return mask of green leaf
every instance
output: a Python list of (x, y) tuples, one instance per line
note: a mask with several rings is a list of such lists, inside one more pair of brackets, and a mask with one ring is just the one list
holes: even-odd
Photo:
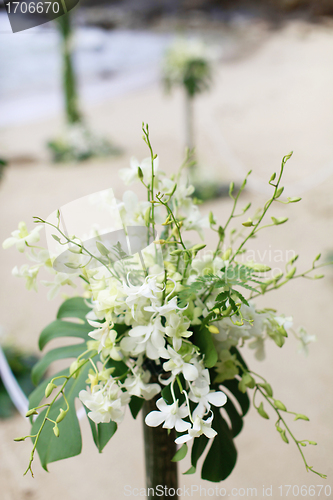
[(132, 396), (129, 404), (130, 410), (133, 417), (135, 420), (143, 405), (145, 400), (136, 396)]
[(243, 419), (242, 417), (237, 410), (232, 401), (230, 397), (228, 397), (227, 401), (223, 407), (223, 408), (227, 413), (229, 417), (232, 427), (232, 436), (235, 437), (240, 433), (243, 427)]
[[(44, 398), (45, 392), (45, 390), (50, 381), (55, 377), (57, 377), (63, 375), (69, 375), (69, 369), (67, 368), (55, 374), (48, 378), (38, 385), (38, 386), (29, 396), (29, 409), (36, 408), (34, 407), (40, 406), (39, 405)], [(53, 382), (57, 385), (61, 385), (64, 381), (64, 379), (58, 379)]]
[(106, 445), (113, 436), (115, 433), (117, 429), (117, 425), (115, 422), (111, 421), (108, 423), (102, 423), (97, 425), (98, 431), (99, 452), (103, 452), (102, 451)]
[(108, 255), (110, 252), (101, 242), (97, 241), (96, 242), (96, 246), (98, 250), (102, 256), (108, 256)]
[(111, 359), (109, 359), (105, 367), (108, 369), (110, 368), (114, 368), (114, 372), (113, 370), (112, 375), (114, 377), (118, 377), (123, 375), (128, 371), (128, 367), (126, 365), (123, 361), (118, 361)]
[[(174, 402), (173, 399), (171, 391), (171, 382), (170, 384), (164, 387), (161, 392), (161, 395), (166, 403), (170, 405)], [(185, 400), (185, 396), (180, 391), (180, 389), (177, 382), (175, 382), (174, 385), (174, 393), (176, 398), (179, 402), (179, 407), (183, 404)], [(186, 387), (185, 380), (182, 374), (180, 374), (179, 377), (182, 387)]]
[(206, 327), (195, 326), (192, 327), (193, 335), (191, 338), (193, 344), (200, 348), (200, 354), (204, 355), (204, 363), (207, 368), (212, 368), (216, 363), (218, 359), (218, 355), (215, 347), (213, 341), (211, 334)]
[(82, 324), (64, 321), (57, 319), (50, 324), (44, 329), (40, 335), (39, 340), (39, 347), (41, 351), (47, 343), (56, 338), (65, 337), (72, 337), (81, 338), (87, 340), (88, 338), (88, 334), (92, 328), (88, 323)]
[(217, 435), (216, 435), (204, 461), (202, 469), (201, 478), (213, 482), (219, 482), (227, 478), (232, 471), (236, 463), (237, 457), (237, 453), (229, 427), (223, 418), (218, 409), (213, 408), (214, 418), (211, 426), (217, 431)]
[(230, 352), (233, 356), (235, 354), (237, 359), (248, 372), (248, 368), (247, 365), (244, 360), (239, 351), (236, 347), (232, 346), (231, 345)]
[[(54, 423), (46, 421), (39, 438), (37, 445), (37, 449), (41, 462), (42, 467), (46, 470), (49, 463), (75, 456), (81, 453), (82, 445), (81, 432), (75, 409), (75, 398), (78, 397), (79, 392), (86, 387), (86, 380), (90, 366), (88, 362), (76, 379), (70, 379), (65, 389), (65, 393), (69, 403), (70, 408), (64, 420), (59, 425), (60, 436), (56, 437), (53, 432)], [(65, 408), (66, 404), (62, 396), (53, 405), (49, 415), (49, 419), (56, 420), (61, 408)], [(46, 410), (44, 410), (37, 418), (32, 427), (31, 433), (35, 435), (38, 431), (43, 420)]]
[(209, 440), (209, 439), (203, 434), (197, 438), (194, 438), (194, 441), (192, 446), (191, 455), (191, 461), (192, 467), (196, 470), (198, 460), (204, 452)]
[(173, 462), (177, 462), (183, 460), (187, 454), (188, 450), (187, 444), (185, 442), (182, 447), (179, 449), (171, 460)]
[(84, 341), (83, 343), (67, 346), (62, 347), (54, 349), (46, 353), (34, 366), (31, 373), (31, 377), (34, 384), (37, 385), (47, 370), (50, 364), (54, 361), (61, 359), (76, 358), (86, 350), (86, 344)]
[(81, 297), (73, 297), (66, 300), (60, 307), (57, 314), (57, 319), (72, 318), (78, 318), (86, 321), (86, 316), (92, 309), (87, 305), (86, 300)]
[(238, 382), (237, 378), (232, 380), (225, 380), (222, 385), (222, 391), (224, 385), (233, 395), (236, 399), (240, 405), (243, 413), (243, 416), (245, 416), (249, 409), (250, 405), (250, 401), (246, 393), (244, 394), (238, 390)]
[(195, 473), (196, 472), (196, 468), (192, 466), (191, 465), (190, 469), (188, 469), (185, 473), (184, 471), (183, 475), (190, 475)]
[(232, 289), (232, 293), (234, 293), (243, 303), (249, 307), (249, 303), (248, 302), (242, 294), (238, 291), (234, 289)]

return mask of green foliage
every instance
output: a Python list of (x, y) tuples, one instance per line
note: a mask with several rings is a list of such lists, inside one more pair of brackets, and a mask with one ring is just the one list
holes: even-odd
[(237, 458), (237, 452), (233, 441), (233, 437), (230, 429), (220, 413), (219, 409), (213, 407), (214, 418), (213, 420), (212, 427), (216, 430), (217, 434), (214, 439), (212, 444), (203, 463), (201, 477), (206, 480), (213, 482), (219, 482), (227, 478), (230, 474), (235, 466)]
[[(106, 445), (115, 433), (117, 429), (117, 424), (111, 420), (109, 423), (95, 424), (88, 416), (88, 421), (91, 429), (94, 442), (100, 454)], [(88, 414), (89, 410), (85, 407), (84, 407), (87, 414)]]
[(92, 309), (87, 305), (87, 301), (80, 297), (72, 297), (63, 302), (60, 307), (57, 314), (57, 319), (72, 318), (76, 318), (86, 321), (86, 316)]
[(205, 326), (200, 325), (192, 327), (193, 335), (191, 338), (193, 344), (200, 348), (200, 354), (204, 355), (204, 361), (205, 367), (210, 368), (216, 365), (218, 359), (218, 355), (215, 346), (213, 342), (212, 335), (209, 331)]
[[(60, 307), (57, 314), (58, 319), (54, 321), (43, 330), (39, 338), (39, 347), (41, 350), (51, 341), (57, 338), (67, 337), (71, 337), (83, 339), (84, 341), (78, 344), (57, 348), (49, 351), (38, 362), (33, 368), (32, 373), (32, 378), (34, 385), (38, 384), (40, 380), (52, 363), (57, 360), (71, 358), (76, 358), (86, 350), (86, 340), (88, 340), (88, 334), (92, 329), (85, 319), (85, 315), (89, 312), (90, 309), (83, 298), (79, 297), (67, 299)], [(69, 318), (73, 320), (79, 320), (79, 323), (72, 321), (64, 321), (64, 318)]]
[[(250, 402), (247, 394), (239, 391), (237, 379), (225, 380), (222, 385), (213, 383), (212, 390), (228, 390), (228, 398), (227, 402), (222, 409), (211, 407), (214, 414), (212, 426), (218, 433), (215, 437), (208, 451), (203, 463), (201, 476), (204, 479), (215, 482), (221, 481), (227, 478), (232, 471), (236, 463), (237, 457), (237, 453), (233, 439), (239, 434), (243, 427), (243, 419), (250, 407)], [(196, 472), (197, 465), (198, 461), (205, 451), (209, 440), (204, 434), (199, 437), (194, 439), (191, 452), (191, 467), (185, 474), (192, 474)], [(223, 410), (228, 414), (231, 426), (228, 425), (222, 414)], [(233, 347), (233, 353), (242, 361), (243, 361), (237, 350)], [(214, 367), (210, 371), (211, 379), (214, 379)], [(236, 401), (241, 409), (241, 414), (236, 406)]]
[(84, 339), (88, 339), (87, 335), (93, 328), (86, 322), (83, 324), (60, 320), (55, 320), (42, 331), (39, 338), (39, 347), (41, 350), (52, 340), (62, 337), (71, 337)]
[[(36, 448), (43, 468), (48, 471), (48, 464), (56, 461), (75, 456), (81, 453), (82, 445), (81, 433), (79, 424), (76, 413), (74, 401), (78, 396), (79, 392), (86, 387), (86, 381), (90, 365), (86, 365), (79, 374), (76, 379), (70, 379), (64, 391), (69, 404), (69, 410), (64, 420), (59, 425), (59, 437), (55, 436), (53, 430), (54, 422), (46, 421), (38, 440)], [(66, 408), (65, 399), (61, 396), (53, 405), (48, 417), (54, 421), (59, 413), (60, 408)], [(32, 427), (31, 434), (37, 434), (41, 426), (47, 410), (43, 410), (38, 416)]]
[(239, 286), (251, 291), (258, 291), (249, 284), (250, 283), (261, 284), (260, 277), (256, 274), (253, 268), (243, 265), (236, 264), (232, 266), (225, 266), (221, 268), (221, 275), (208, 274), (197, 278), (194, 282), (189, 285), (184, 286), (184, 289), (180, 291), (178, 295), (180, 300), (180, 307), (186, 305), (191, 298), (209, 287), (224, 290), (218, 295), (215, 307), (219, 307), (219, 304), (224, 305), (229, 298), (234, 294), (244, 303), (248, 303), (241, 293), (233, 288)]
[(132, 415), (134, 419), (136, 419), (140, 411), (141, 410), (145, 400), (136, 396), (131, 396), (131, 400), (129, 404), (130, 410)]
[(182, 446), (176, 453), (172, 459), (173, 462), (177, 462), (182, 460), (183, 459), (184, 459), (187, 454), (188, 450), (187, 444), (185, 442)]

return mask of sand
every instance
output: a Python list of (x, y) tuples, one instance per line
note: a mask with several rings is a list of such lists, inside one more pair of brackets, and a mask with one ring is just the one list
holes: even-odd
[[(249, 169), (253, 169), (253, 180), (244, 196), (244, 205), (251, 200), (254, 206), (262, 206), (269, 192), (267, 180), (279, 167), (282, 156), (293, 149), (295, 154), (287, 165), (284, 183), (288, 197), (301, 195), (303, 199), (299, 204), (274, 206), (270, 215), (290, 217), (288, 224), (263, 231), (252, 247), (265, 262), (279, 266), (276, 260), (277, 252), (293, 251), (301, 254), (297, 268), (305, 270), (321, 250), (325, 256), (332, 250), (333, 208), (333, 91), (333, 28), (327, 25), (310, 25), (293, 21), (278, 31), (261, 33), (262, 28), (257, 27), (261, 41), (254, 51), (241, 57), (225, 59), (218, 66), (213, 92), (198, 98), (196, 105), (196, 134), (200, 164), (205, 176), (227, 182), (240, 179)], [(326, 268), (326, 279), (317, 281), (298, 280), (258, 301), (259, 306), (269, 306), (294, 317), (295, 325), (302, 325), (319, 340), (311, 346), (309, 358), (297, 354), (297, 341), (291, 336), (281, 350), (272, 342), (268, 343), (266, 360), (260, 363), (254, 360), (252, 351), (246, 350), (244, 354), (252, 369), (266, 377), (273, 387), (276, 397), (284, 401), (288, 408), (309, 415), (311, 422), (295, 422), (292, 426), (297, 436), (317, 441), (319, 446), (305, 449), (309, 464), (329, 476), (326, 481), (306, 471), (295, 445), (285, 445), (274, 428), (274, 419), (263, 420), (253, 408), (246, 418), (244, 430), (236, 440), (238, 462), (232, 475), (221, 485), (231, 498), (242, 498), (247, 487), (257, 488), (257, 498), (264, 498), (262, 487), (272, 487), (272, 498), (280, 497), (279, 485), (333, 485), (332, 378), (333, 271)], [(60, 130), (61, 118), (55, 117), (28, 125), (4, 128), (0, 132), (1, 153), (13, 160), (0, 186), (1, 242), (24, 220), (31, 226), (34, 214), (44, 217), (66, 202), (110, 186), (119, 197), (124, 189), (117, 177), (117, 170), (127, 166), (132, 155), (142, 158), (148, 155), (139, 130), (143, 120), (149, 123), (155, 151), (159, 153), (162, 170), (174, 172), (181, 162), (183, 149), (182, 112), (183, 102), (181, 92), (166, 98), (158, 84), (94, 106), (86, 106), (85, 112), (92, 129), (107, 136), (124, 149), (124, 155), (113, 159), (90, 161), (83, 165), (57, 166), (51, 165), (41, 145)], [(144, 487), (143, 441), (140, 418), (136, 423), (127, 411), (125, 420), (103, 453), (99, 455), (93, 444), (87, 422), (82, 421), (83, 451), (79, 457), (50, 465), (48, 475), (35, 460), (35, 479), (23, 476), (30, 452), (30, 443), (14, 443), (13, 438), (28, 432), (28, 425), (21, 416), (0, 423), (0, 462), (1, 500), (39, 500), (44, 499), (87, 500), (95, 497), (102, 500), (123, 498), (126, 484), (134, 489)], [(18, 345), (37, 353), (37, 340), (41, 329), (53, 319), (61, 298), (48, 303), (45, 289), (41, 286), (38, 294), (26, 291), (23, 282), (11, 276), (11, 269), (25, 260), (14, 250), (1, 251), (0, 268), (2, 280), (0, 292), (1, 315), (0, 322), (6, 336)], [(204, 214), (211, 210), (223, 222), (231, 206), (228, 199), (206, 203), (202, 208)], [(197, 476), (180, 476), (180, 486), (214, 487)], [(188, 469), (188, 460), (180, 464), (181, 473)], [(220, 498), (219, 493), (206, 492), (212, 498)], [(201, 495), (193, 490), (192, 499)], [(246, 488), (237, 493), (233, 488)], [(206, 242), (214, 244), (210, 235)]]

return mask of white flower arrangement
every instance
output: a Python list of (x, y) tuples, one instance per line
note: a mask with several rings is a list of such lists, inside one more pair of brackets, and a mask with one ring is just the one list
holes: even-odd
[[(33, 369), (33, 378), (38, 386), (30, 398), (31, 435), (16, 440), (33, 439), (33, 448), (27, 472), (32, 472), (32, 462), (37, 449), (44, 469), (51, 462), (79, 454), (81, 436), (74, 405), (77, 396), (86, 408), (96, 446), (101, 450), (113, 435), (128, 405), (135, 419), (146, 399), (156, 399), (156, 409), (145, 417), (146, 426), (174, 429), (176, 444), (182, 444), (181, 458), (186, 455), (188, 443), (193, 443), (190, 473), (194, 473), (199, 459), (209, 442), (213, 443), (205, 458), (202, 477), (211, 481), (221, 481), (229, 475), (237, 461), (233, 439), (242, 429), (242, 420), (249, 407), (248, 390), (254, 390), (253, 403), (261, 418), (270, 418), (263, 405), (276, 415), (275, 427), (284, 442), (291, 438), (301, 453), (307, 470), (325, 477), (307, 464), (302, 448), (315, 442), (295, 438), (284, 415), (291, 414), (296, 419), (309, 420), (305, 415), (288, 410), (281, 401), (273, 397), (273, 390), (266, 380), (249, 369), (240, 354), (240, 348), (246, 343), (253, 348), (258, 359), (263, 359), (265, 342), (272, 339), (281, 349), (292, 328), (292, 318), (279, 314), (273, 309), (256, 310), (254, 299), (299, 277), (310, 277), (318, 266), (319, 254), (308, 271), (296, 273), (295, 257), (287, 263), (285, 273), (267, 277), (270, 268), (260, 263), (237, 261), (247, 243), (254, 237), (272, 203), (298, 203), (299, 198), (280, 199), (284, 189), (280, 185), (285, 164), (292, 154), (284, 156), (279, 174), (271, 176), (272, 195), (261, 210), (242, 224), (241, 230), (232, 229), (227, 243), (228, 224), (251, 209), (249, 205), (236, 214), (236, 209), (247, 179), (236, 194), (231, 182), (229, 194), (233, 201), (232, 213), (224, 224), (218, 225), (212, 212), (205, 218), (191, 196), (193, 188), (187, 184), (185, 167), (189, 157), (176, 176), (168, 178), (158, 168), (158, 159), (151, 146), (148, 127), (143, 125), (143, 137), (152, 155), (141, 163), (132, 158), (130, 168), (119, 172), (126, 184), (142, 183), (147, 189), (147, 201), (139, 201), (135, 193), (127, 191), (122, 200), (115, 200), (108, 190), (89, 198), (93, 204), (119, 214), (119, 230), (109, 234), (126, 234), (109, 240), (103, 231), (87, 226), (85, 237), (68, 235), (62, 225), (62, 213), (59, 209), (54, 222), (37, 218), (50, 232), (58, 251), (48, 256), (46, 251), (35, 248), (41, 225), (29, 234), (23, 222), (3, 244), (4, 248), (15, 245), (19, 251), (29, 250), (34, 264), (31, 268), (24, 266), (13, 274), (27, 278), (28, 288), (35, 288), (39, 269), (45, 266), (54, 276), (54, 282), (44, 283), (51, 286), (51, 297), (65, 284), (73, 286), (78, 279), (83, 283), (84, 292), (65, 301), (59, 310), (57, 319), (42, 332), (39, 345), (41, 349), (54, 338), (68, 336), (82, 338), (82, 343), (51, 350)], [(204, 244), (193, 244), (184, 238), (192, 229), (201, 235), (208, 226), (218, 236), (216, 249), (203, 255)], [(60, 358), (75, 358), (68, 369), (43, 382), (42, 378), (51, 362)], [(210, 466), (216, 458), (216, 449), (229, 457), (229, 463), (218, 468)], [(296, 335), (305, 350), (314, 337), (301, 329)], [(228, 414), (232, 427), (227, 424), (219, 410), (222, 406)], [(288, 220), (272, 218), (268, 226), (281, 225)], [(126, 247), (126, 240), (135, 245), (130, 253)], [(232, 402), (238, 400), (242, 413)], [(159, 238), (155, 235), (158, 227), (162, 232)], [(228, 389), (230, 396), (226, 396), (224, 388)]]

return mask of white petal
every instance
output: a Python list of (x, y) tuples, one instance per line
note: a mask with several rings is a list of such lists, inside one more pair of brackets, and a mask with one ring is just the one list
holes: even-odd
[(152, 411), (146, 416), (145, 421), (146, 425), (153, 427), (156, 427), (163, 423), (165, 419), (165, 415), (161, 412), (157, 411)]
[(176, 421), (175, 428), (177, 432), (183, 432), (191, 428), (191, 424), (188, 422), (186, 422), (179, 418), (177, 418)]
[(203, 426), (202, 430), (204, 435), (209, 438), (213, 438), (217, 433), (213, 428), (207, 426)]
[(176, 415), (170, 414), (166, 417), (165, 422), (163, 425), (163, 428), (172, 429), (174, 428), (176, 423), (177, 419)]
[(183, 370), (183, 374), (186, 380), (191, 381), (193, 381), (199, 376), (197, 368), (192, 365), (188, 363), (185, 363), (182, 372)]
[(17, 241), (17, 239), (12, 237), (8, 238), (2, 243), (3, 250), (4, 249), (6, 249), (14, 245)]
[(170, 409), (166, 402), (165, 402), (163, 398), (160, 398), (156, 403), (157, 408), (162, 412), (167, 413), (169, 413)]
[(177, 438), (175, 441), (176, 444), (182, 444), (192, 439), (192, 437), (188, 434), (184, 434), (186, 435), (183, 435)]
[(218, 392), (213, 392), (208, 394), (207, 396), (207, 400), (213, 405), (217, 407), (220, 407), (226, 404), (227, 400), (227, 399), (226, 395), (222, 392), (220, 391), (216, 391)]

